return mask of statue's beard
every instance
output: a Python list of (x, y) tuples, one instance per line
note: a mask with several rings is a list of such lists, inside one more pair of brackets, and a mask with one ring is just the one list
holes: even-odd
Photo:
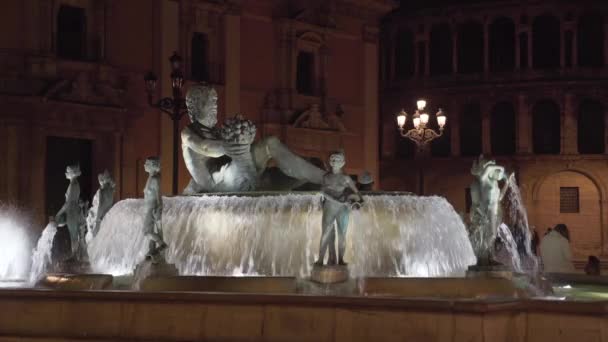
[(192, 123), (197, 122), (202, 125), (209, 128), (214, 128), (217, 123), (217, 116), (215, 115), (206, 114), (198, 113), (189, 113), (189, 116)]

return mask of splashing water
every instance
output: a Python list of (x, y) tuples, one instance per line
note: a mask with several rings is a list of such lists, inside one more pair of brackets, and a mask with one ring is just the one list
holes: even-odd
[[(318, 251), (321, 223), (320, 195), (298, 194), (252, 197), (244, 195), (240, 197), (230, 196), (175, 197), (164, 198), (163, 225), (164, 237), (170, 247), (166, 251), (167, 261), (176, 265), (182, 275), (248, 275), (305, 276), (309, 274)], [(364, 196), (365, 204), (361, 210), (352, 212), (347, 235), (347, 249), (346, 260), (350, 262), (351, 276), (463, 276), (467, 266), (476, 262), (463, 222), (445, 198), (402, 195)], [(98, 234), (89, 244), (89, 255), (94, 271), (117, 275), (131, 273), (136, 265), (143, 260), (147, 251), (147, 243), (142, 231), (143, 219), (143, 200), (130, 199), (118, 202), (105, 217)]]
[(43, 231), (32, 254), (32, 264), (29, 279), (30, 285), (34, 285), (45, 273), (52, 261), (51, 258), (51, 254), (53, 239), (57, 231), (57, 227), (54, 222), (50, 222)]
[(517, 244), (509, 228), (506, 224), (503, 223), (498, 226), (498, 235), (502, 242), (501, 246), (497, 252), (499, 261), (508, 266), (512, 269), (517, 272), (524, 273), (522, 266)]
[(532, 231), (529, 226), (527, 214), (519, 188), (514, 177), (509, 177), (507, 185), (509, 188), (506, 198), (506, 217), (502, 220), (508, 222), (510, 229), (509, 234), (516, 247), (513, 255), (518, 257), (520, 266), (520, 272), (524, 271), (531, 274), (537, 274), (539, 271), (538, 264), (538, 260), (531, 248)]
[(4, 205), (0, 203), (0, 281), (23, 279), (27, 278), (30, 264), (30, 258), (31, 244), (28, 233), (32, 225), (28, 215), (20, 209), (14, 206)]

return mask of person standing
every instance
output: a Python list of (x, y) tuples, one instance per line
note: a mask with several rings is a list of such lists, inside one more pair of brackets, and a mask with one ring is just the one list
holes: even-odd
[(544, 268), (545, 273), (572, 273), (575, 271), (572, 260), (570, 245), (570, 238), (568, 229), (565, 224), (557, 224), (551, 231), (544, 236), (540, 244), (540, 252)]

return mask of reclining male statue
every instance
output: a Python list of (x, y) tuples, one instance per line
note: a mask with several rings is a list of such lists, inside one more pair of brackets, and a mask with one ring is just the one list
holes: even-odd
[[(186, 95), (186, 103), (191, 123), (181, 131), (183, 158), (192, 178), (183, 194), (192, 194), (214, 192), (230, 192), (260, 190), (286, 190), (306, 183), (321, 184), (325, 171), (313, 165), (304, 159), (294, 154), (275, 137), (268, 137), (254, 143), (256, 128), (252, 122), (239, 116), (227, 120), (223, 127), (217, 128), (217, 93), (212, 87), (204, 85), (195, 85), (189, 89)], [(267, 165), (272, 158), (284, 176), (273, 175), (268, 179)], [(291, 182), (285, 180), (289, 178)]]

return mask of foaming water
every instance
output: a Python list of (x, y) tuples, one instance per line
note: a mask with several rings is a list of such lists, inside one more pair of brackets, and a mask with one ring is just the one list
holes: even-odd
[(53, 239), (57, 231), (57, 227), (54, 222), (50, 222), (43, 231), (32, 254), (32, 263), (29, 278), (29, 283), (33, 285), (43, 276), (51, 263), (51, 252)]
[(517, 257), (519, 265), (519, 269), (515, 269), (520, 272), (525, 272), (531, 274), (537, 274), (539, 271), (538, 260), (531, 248), (532, 231), (529, 226), (527, 214), (519, 188), (514, 178), (509, 178), (508, 183), (509, 191), (506, 197), (506, 216), (502, 219), (509, 224), (510, 230), (502, 233), (510, 233), (512, 242), (516, 248), (512, 251), (514, 258)]
[[(301, 194), (285, 194), (272, 196), (249, 197), (220, 196), (182, 197), (164, 198), (163, 225), (164, 237), (170, 247), (165, 251), (168, 262), (176, 265), (181, 275), (248, 275), (305, 276), (309, 274), (318, 251), (321, 226), (321, 195)], [(352, 212), (347, 237), (347, 259), (353, 276), (412, 276), (423, 277), (463, 275), (468, 265), (476, 263), (463, 222), (445, 198), (398, 195), (364, 196), (366, 203), (362, 210)], [(132, 272), (136, 264), (143, 260), (147, 251), (147, 244), (142, 231), (143, 219), (143, 200), (130, 199), (119, 202), (105, 216), (98, 234), (89, 244), (89, 255), (94, 271), (118, 275)]]
[(32, 225), (29, 216), (22, 210), (14, 206), (4, 205), (0, 203), (0, 280), (8, 280), (23, 279), (27, 278), (30, 265), (30, 260), (31, 244), (28, 233)]

